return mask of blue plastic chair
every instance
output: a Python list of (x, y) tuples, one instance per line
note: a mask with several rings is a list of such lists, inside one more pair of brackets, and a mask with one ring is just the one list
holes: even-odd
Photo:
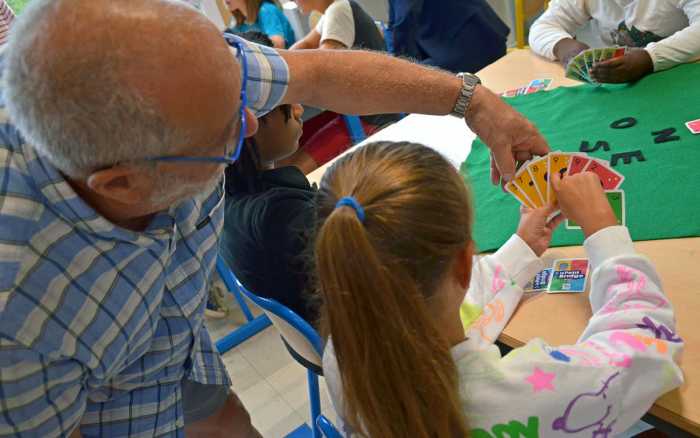
[(357, 144), (363, 141), (367, 138), (366, 132), (365, 132), (359, 117), (355, 115), (343, 115), (343, 119), (352, 139), (352, 145)]
[(375, 20), (375, 24), (379, 29), (384, 39), (386, 52), (393, 55), (394, 54), (393, 39), (393, 31), (384, 21), (380, 20)]
[(216, 347), (219, 353), (223, 354), (239, 345), (246, 340), (260, 332), (272, 324), (269, 318), (265, 315), (254, 317), (243, 297), (240, 292), (237, 280), (222, 258), (218, 255), (216, 266), (219, 275), (229, 291), (231, 292), (243, 312), (247, 322), (216, 342)]
[(329, 438), (343, 438), (342, 434), (341, 434), (328, 418), (321, 414), (317, 417), (316, 422), (317, 427), (319, 428), (324, 437)]
[(321, 414), (321, 408), (318, 376), (323, 374), (322, 367), (323, 341), (315, 329), (293, 311), (274, 300), (261, 297), (247, 290), (236, 278), (219, 255), (216, 268), (228, 270), (227, 277), (236, 285), (236, 289), (261, 309), (272, 324), (279, 332), (283, 342), (290, 354), (296, 361), (307, 369), (307, 377), (310, 403), (311, 429), (305, 423), (287, 436), (289, 437), (306, 437), (321, 438), (321, 434), (316, 424), (316, 420)]

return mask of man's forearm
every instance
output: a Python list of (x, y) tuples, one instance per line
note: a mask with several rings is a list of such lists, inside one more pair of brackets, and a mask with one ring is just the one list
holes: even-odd
[(462, 81), (451, 73), (429, 68), (404, 60), (373, 52), (344, 50), (335, 51), (308, 50), (304, 51), (279, 51), (289, 65), (290, 75), (288, 91), (283, 103), (302, 103), (347, 114), (412, 113), (439, 115), (448, 114), (454, 106), (459, 94)]

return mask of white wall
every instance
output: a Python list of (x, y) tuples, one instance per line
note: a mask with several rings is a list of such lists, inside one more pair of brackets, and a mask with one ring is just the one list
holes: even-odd
[[(376, 20), (380, 20), (388, 23), (388, 0), (355, 0), (364, 8), (366, 12)], [(442, 1), (440, 0), (427, 0), (430, 1)]]

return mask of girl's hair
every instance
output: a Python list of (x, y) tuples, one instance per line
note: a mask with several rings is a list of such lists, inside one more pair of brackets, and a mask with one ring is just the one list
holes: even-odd
[(236, 21), (236, 25), (240, 25), (247, 21), (247, 22), (251, 23), (255, 23), (257, 20), (260, 8), (263, 2), (268, 2), (272, 3), (276, 6), (275, 2), (271, 0), (245, 0), (246, 7), (247, 11), (247, 18), (241, 12), (237, 10), (232, 13), (233, 16)]
[[(468, 436), (468, 427), (462, 412), (456, 367), (450, 353), (451, 346), (441, 331), (427, 304), (450, 268), (457, 253), (471, 242), (472, 217), (469, 193), (461, 176), (447, 160), (434, 150), (418, 144), (382, 142), (367, 145), (338, 160), (323, 177), (318, 197), (318, 230), (315, 245), (315, 262), (322, 301), (322, 329), (332, 335), (341, 378), (346, 411), (341, 413), (354, 429), (374, 438), (433, 437)], [(346, 196), (353, 196), (363, 208), (366, 216), (363, 223), (351, 207), (335, 208), (337, 201)]]

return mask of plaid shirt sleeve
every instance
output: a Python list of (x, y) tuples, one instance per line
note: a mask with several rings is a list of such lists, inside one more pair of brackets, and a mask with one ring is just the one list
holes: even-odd
[(230, 386), (231, 382), (227, 371), (220, 354), (212, 341), (209, 332), (204, 325), (199, 332), (199, 341), (195, 343), (192, 361), (192, 368), (188, 377), (191, 380), (203, 384)]
[[(248, 80), (246, 89), (249, 107), (259, 116), (266, 114), (279, 105), (286, 94), (289, 80), (289, 69), (285, 61), (276, 50), (250, 42), (235, 35), (227, 34), (228, 37), (241, 44), (246, 55), (248, 71)], [(236, 54), (236, 49), (232, 48), (232, 53)]]
[(0, 342), (0, 437), (51, 437), (68, 436), (77, 427), (85, 410), (87, 394), (82, 384), (83, 370), (77, 361), (63, 359), (51, 360), (12, 341), (2, 338)]

